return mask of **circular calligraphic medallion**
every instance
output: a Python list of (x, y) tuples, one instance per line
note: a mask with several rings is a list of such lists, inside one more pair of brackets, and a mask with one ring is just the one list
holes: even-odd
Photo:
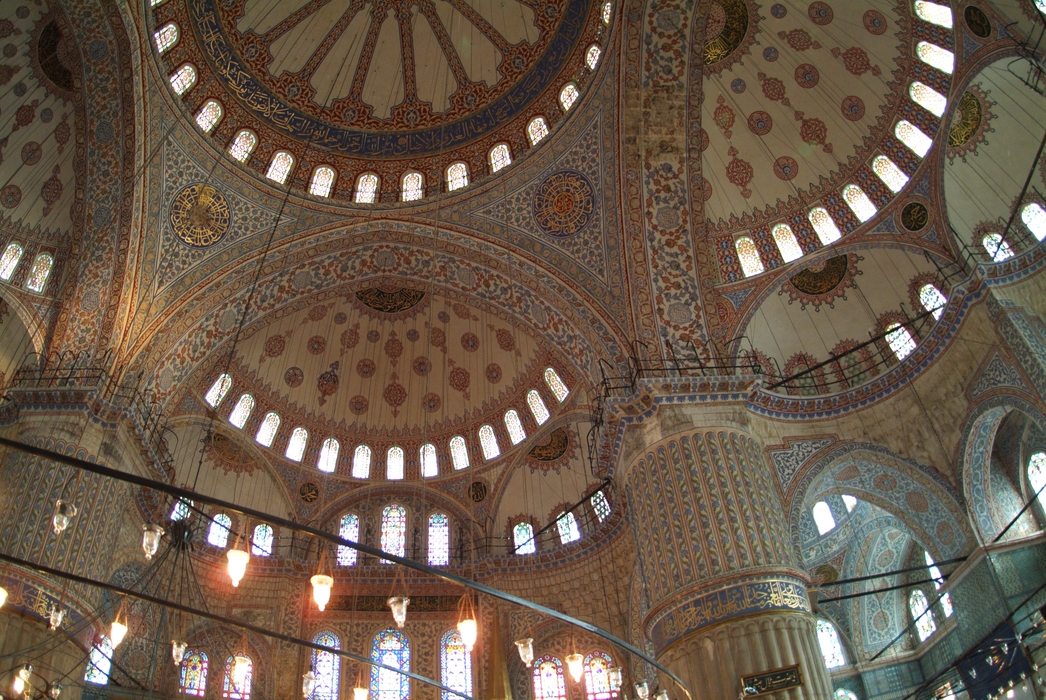
[(300, 485), (298, 492), (300, 500), (305, 503), (313, 503), (319, 498), (319, 489), (316, 483), (310, 482), (305, 482)]
[(483, 482), (478, 480), (471, 483), (468, 490), (468, 494), (471, 500), (476, 503), (479, 503), (485, 500), (488, 492), (488, 486)]
[(901, 219), (902, 225), (908, 230), (913, 232), (922, 230), (927, 224), (929, 219), (929, 213), (925, 205), (918, 201), (909, 203), (902, 209)]
[(540, 229), (548, 235), (563, 237), (579, 233), (591, 221), (594, 208), (593, 188), (585, 176), (575, 171), (563, 170), (552, 174), (540, 184), (534, 196), (533, 207), (533, 216)]
[(227, 232), (230, 222), (229, 206), (225, 197), (216, 188), (203, 184), (194, 184), (183, 188), (175, 197), (170, 210), (170, 222), (175, 233), (183, 242), (195, 247), (208, 247), (218, 242)]

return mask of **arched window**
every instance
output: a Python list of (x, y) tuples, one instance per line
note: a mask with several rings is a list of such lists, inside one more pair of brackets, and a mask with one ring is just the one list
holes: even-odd
[(571, 82), (563, 86), (559, 95), (559, 101), (561, 106), (564, 111), (569, 111), (579, 97), (579, 91), (575, 83)]
[(208, 531), (207, 542), (213, 546), (220, 548), (226, 548), (232, 524), (230, 516), (223, 513), (218, 513), (212, 519)]
[(544, 424), (549, 419), (550, 414), (548, 409), (540, 395), (537, 391), (532, 389), (527, 393), (526, 398), (527, 403), (536, 422), (540, 425)]
[(336, 176), (334, 169), (326, 165), (315, 168), (310, 183), (309, 190), (312, 195), (325, 198), (329, 197), (332, 191)]
[(602, 19), (604, 24), (608, 25), (612, 18), (613, 4), (610, 0), (603, 5), (602, 12)]
[(557, 399), (561, 404), (567, 397), (570, 391), (553, 368), (547, 368), (544, 372), (544, 378), (546, 383)]
[(744, 236), (735, 239), (735, 248), (743, 273), (747, 277), (763, 273), (765, 269), (759, 255), (758, 250), (752, 238)]
[(294, 159), (292, 155), (285, 151), (278, 151), (271, 159), (266, 175), (267, 178), (280, 184), (285, 184), (288, 178), (294, 163)]
[[(339, 696), (340, 656), (327, 651), (312, 650), (312, 668), (317, 678), (315, 688), (307, 700), (338, 700)], [(335, 633), (328, 631), (322, 631), (315, 635), (311, 641), (315, 644), (336, 650), (340, 650), (340, 639)]]
[(422, 476), (426, 478), (438, 476), (438, 465), (437, 454), (435, 446), (430, 443), (426, 443), (421, 447), (419, 452)]
[(289, 459), (296, 462), (300, 462), (304, 455), (308, 440), (308, 431), (304, 428), (299, 426), (293, 430), (284, 455)]
[(814, 506), (812, 510), (812, 514), (820, 535), (825, 535), (836, 527), (836, 522), (830, 508), (827, 503), (823, 501), (819, 501)]
[(952, 74), (954, 67), (954, 54), (950, 51), (931, 43), (924, 41), (917, 42), (916, 53), (920, 60), (948, 75)]
[(195, 118), (198, 125), (205, 133), (210, 133), (220, 120), (223, 113), (220, 103), (215, 100), (207, 100), (197, 113)]
[(494, 146), (489, 153), (488, 157), (492, 172), (496, 172), (512, 163), (511, 154), (508, 144), (501, 143)]
[(875, 216), (877, 209), (861, 188), (854, 184), (850, 184), (843, 188), (842, 194), (849, 207), (861, 222), (865, 222)]
[(836, 629), (834, 625), (826, 620), (818, 618), (816, 626), (817, 636), (820, 648), (824, 661), (826, 669), (832, 669), (845, 665), (845, 659), (839, 637)]
[(2, 256), (0, 256), (0, 279), (5, 280), (10, 280), (22, 256), (24, 251), (21, 245), (13, 241), (6, 247)]
[(532, 145), (536, 145), (548, 135), (549, 129), (546, 121), (543, 117), (539, 116), (531, 120), (527, 127), (527, 133), (529, 141)]
[(371, 457), (371, 449), (366, 445), (359, 445), (356, 449), (354, 454), (352, 468), (352, 475), (354, 478), (365, 479), (369, 478), (369, 473)]
[(773, 227), (772, 234), (779, 251), (785, 263), (787, 263), (802, 257), (803, 252), (792, 230), (788, 224), (781, 223)]
[(923, 591), (917, 589), (911, 592), (909, 599), (909, 608), (919, 636), (920, 641), (924, 641), (936, 631), (936, 624), (929, 607), (927, 599)]
[(533, 667), (534, 700), (566, 700), (567, 696), (566, 692), (563, 666), (561, 661), (556, 656), (545, 655), (535, 660)]
[(932, 145), (932, 139), (910, 122), (906, 120), (902, 120), (897, 123), (894, 131), (897, 138), (901, 141), (911, 150), (920, 157), (925, 157)]
[(327, 473), (333, 473), (336, 469), (338, 459), (340, 450), (340, 444), (338, 440), (334, 438), (327, 438), (322, 445), (317, 464), (317, 468), (321, 471)]
[(914, 4), (914, 8), (918, 17), (933, 24), (949, 29), (953, 29), (953, 16), (950, 7), (925, 0), (916, 0)]
[(179, 688), (182, 694), (200, 697), (204, 697), (206, 689), (206, 681), (208, 666), (208, 658), (205, 652), (197, 650), (190, 650), (184, 655), (180, 670)]
[(610, 700), (617, 697), (618, 693), (612, 690), (609, 677), (609, 671), (613, 664), (611, 657), (603, 652), (593, 652), (586, 656), (584, 662), (584, 675), (587, 700)]
[(902, 360), (912, 353), (916, 348), (916, 343), (909, 330), (898, 323), (891, 323), (886, 330), (885, 339), (898, 360)]
[(892, 192), (897, 193), (908, 183), (909, 177), (891, 160), (883, 155), (879, 155), (872, 161), (872, 169), (880, 179)]
[(1021, 218), (1026, 227), (1031, 231), (1037, 240), (1042, 241), (1046, 236), (1046, 210), (1038, 203), (1033, 202), (1025, 206), (1022, 210)]
[(453, 466), (455, 470), (461, 470), (470, 466), (467, 446), (465, 440), (462, 436), (453, 436), (450, 441), (449, 444)]
[(611, 507), (607, 498), (602, 490), (594, 493), (590, 498), (590, 502), (597, 517), (600, 522), (606, 519), (611, 514)]
[[(440, 657), (441, 683), (447, 687), (467, 695), (472, 695), (472, 680), (471, 655), (457, 629), (451, 629), (443, 634), (440, 644)], [(459, 700), (459, 696), (443, 691), (441, 700)]]
[(847, 510), (847, 512), (852, 512), (856, 506), (858, 502), (856, 498), (851, 495), (842, 495), (842, 499)]
[[(101, 685), (107, 685), (109, 678), (113, 653), (113, 648), (111, 642), (107, 636), (102, 635), (92, 648), (84, 678), (85, 682)], [(204, 673), (207, 668), (204, 661)]]
[(281, 420), (279, 416), (276, 412), (270, 412), (265, 415), (260, 424), (256, 436), (256, 441), (260, 444), (270, 448), (280, 425)]
[(513, 528), (513, 540), (515, 553), (519, 555), (530, 554), (536, 552), (536, 546), (533, 527), (530, 523), (524, 522), (519, 522)]
[(245, 130), (240, 130), (230, 145), (228, 151), (231, 157), (240, 162), (244, 162), (247, 160), (257, 144), (257, 137), (251, 131)]
[(479, 439), (485, 459), (489, 461), (496, 458), (500, 455), (500, 450), (493, 427), (489, 425), (483, 425), (479, 430)]
[(232, 377), (227, 373), (223, 373), (215, 381), (205, 395), (205, 399), (208, 404), (213, 407), (217, 407), (224, 399), (232, 385)]
[(929, 283), (922, 286), (919, 291), (920, 302), (925, 310), (932, 313), (935, 320), (939, 320), (942, 314), (947, 301), (946, 297), (932, 284)]
[(853, 692), (845, 688), (841, 688), (836, 690), (833, 696), (833, 700), (860, 700)]
[(26, 287), (30, 290), (37, 293), (41, 293), (44, 289), (54, 264), (54, 259), (52, 255), (48, 253), (40, 253), (35, 259), (30, 269), (26, 283)]
[[(342, 516), (339, 528), (339, 535), (342, 539), (354, 542), (358, 542), (359, 536), (359, 517), (355, 514), (349, 513)], [(358, 554), (357, 550), (351, 547), (344, 545), (339, 545), (337, 551), (337, 563), (341, 566), (352, 566), (357, 562)]]
[(1027, 470), (1028, 478), (1033, 494), (1038, 494), (1038, 499), (1041, 506), (1046, 510), (1046, 476), (1046, 453), (1042, 452), (1037, 452), (1030, 457)]
[(944, 114), (947, 104), (947, 98), (943, 95), (932, 88), (919, 81), (914, 81), (909, 88), (909, 93), (912, 99), (918, 104), (939, 118)]
[(594, 44), (586, 51), (586, 63), (590, 70), (595, 70), (601, 56), (601, 49), (598, 44)]
[(195, 83), (198, 76), (195, 69), (191, 64), (185, 64), (169, 77), (170, 83), (173, 89), (178, 96), (182, 95), (190, 89)]
[(808, 219), (813, 227), (823, 245), (828, 245), (835, 241), (840, 239), (842, 235), (829, 213), (822, 207), (816, 207), (808, 213)]
[(446, 173), (446, 179), (448, 191), (453, 191), (464, 188), (469, 184), (467, 165), (463, 162), (456, 162), (448, 167)]
[(377, 192), (379, 184), (379, 180), (378, 176), (372, 173), (364, 173), (357, 178), (354, 197), (355, 203), (362, 203), (371, 204), (375, 202)]
[(274, 535), (272, 527), (264, 522), (255, 527), (252, 539), (251, 553), (256, 556), (265, 557), (271, 556), (273, 549), (273, 543)]
[(982, 239), (982, 244), (994, 262), (1001, 262), (1013, 257), (1013, 251), (1000, 234), (993, 232), (988, 232)]
[[(381, 534), (381, 549), (386, 552), (401, 557), (405, 556), (406, 526), (406, 512), (403, 507), (394, 504), (386, 507), (382, 511)], [(383, 558), (382, 563), (392, 563)]]
[(235, 662), (234, 656), (230, 656), (227, 660), (225, 667), (225, 672), (223, 683), (222, 696), (223, 700), (250, 700), (253, 672), (253, 662), (249, 656), (243, 655), (247, 662), (247, 667), (246, 674), (242, 682), (237, 684), (233, 676), (233, 669)]
[[(386, 666), (405, 671), (410, 671), (410, 652), (409, 641), (406, 635), (389, 627), (375, 635), (372, 644), (370, 657), (372, 661), (378, 662)], [(400, 673), (371, 665), (370, 688), (370, 697), (376, 700), (407, 700), (410, 696), (410, 678)]]
[(581, 535), (579, 529), (577, 521), (572, 512), (566, 512), (559, 515), (556, 520), (556, 525), (562, 544), (567, 544), (579, 540)]
[(443, 513), (432, 513), (428, 521), (428, 565), (433, 566), (447, 566), (450, 562), (450, 538), (449, 521), (447, 515)]
[(177, 42), (179, 35), (179, 31), (177, 25), (173, 23), (168, 23), (154, 33), (154, 38), (158, 53), (162, 54), (172, 47)]
[(512, 443), (517, 445), (526, 438), (526, 434), (519, 416), (517, 412), (513, 409), (509, 409), (504, 416), (504, 421)]
[(174, 505), (170, 514), (169, 517), (172, 522), (185, 519), (191, 514), (191, 509), (193, 505), (193, 501), (187, 501), (184, 499), (179, 499)]
[(401, 189), (402, 201), (406, 202), (419, 200), (423, 198), (424, 194), (424, 179), (421, 173), (415, 171), (411, 171), (404, 174), (401, 183)]
[(397, 446), (393, 446), (387, 451), (386, 466), (386, 478), (389, 480), (402, 480), (404, 477), (404, 467), (405, 457), (403, 449)]
[[(943, 576), (928, 551), (924, 551), (925, 563), (926, 563), (930, 576), (933, 581), (936, 590), (940, 590), (944, 582)], [(945, 593), (938, 598), (946, 618), (951, 617), (954, 612), (949, 593)]]

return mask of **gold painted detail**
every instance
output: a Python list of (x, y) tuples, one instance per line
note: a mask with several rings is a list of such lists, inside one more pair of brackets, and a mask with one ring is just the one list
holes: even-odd
[(824, 261), (823, 265), (818, 269), (807, 269), (800, 272), (790, 278), (791, 284), (802, 293), (814, 296), (824, 295), (832, 291), (843, 281), (848, 269), (848, 259), (846, 255), (841, 255)]
[(319, 489), (316, 483), (310, 482), (304, 482), (299, 487), (298, 491), (300, 500), (304, 503), (310, 504), (316, 501), (319, 497)]
[(920, 202), (911, 202), (903, 208), (901, 216), (902, 225), (908, 230), (914, 232), (922, 230), (927, 224), (929, 220), (929, 213), (927, 207)]
[(981, 124), (983, 113), (980, 101), (972, 92), (965, 91), (959, 101), (958, 107), (949, 132), (948, 141), (948, 148), (957, 148), (969, 142), (977, 132)]
[[(778, 692), (802, 686), (802, 676), (798, 664), (750, 675), (740, 676), (744, 697), (755, 697)], [(756, 692), (750, 692), (750, 688)]]
[(748, 6), (745, 0), (713, 0), (712, 5), (719, 5), (710, 9), (710, 16), (720, 19), (716, 24), (722, 23), (721, 31), (707, 40), (704, 49), (704, 60), (706, 65), (712, 65), (726, 58), (742, 44), (749, 27), (749, 13)]
[(563, 428), (557, 428), (548, 434), (546, 441), (536, 445), (528, 453), (530, 457), (543, 462), (550, 462), (559, 459), (567, 451), (569, 444), (569, 439), (566, 432)]
[(559, 237), (577, 234), (590, 222), (594, 209), (593, 188), (585, 177), (578, 172), (566, 170), (552, 174), (540, 184), (534, 196), (533, 209), (533, 216), (540, 229), (546, 234)]
[(229, 229), (230, 219), (229, 205), (223, 194), (213, 187), (203, 184), (194, 184), (183, 188), (175, 197), (170, 210), (170, 221), (175, 234), (184, 242), (195, 247), (206, 247), (217, 243)]
[(375, 311), (392, 314), (407, 311), (421, 302), (425, 296), (425, 291), (409, 288), (398, 288), (392, 289), (380, 286), (367, 288), (354, 292), (356, 299), (367, 307)]

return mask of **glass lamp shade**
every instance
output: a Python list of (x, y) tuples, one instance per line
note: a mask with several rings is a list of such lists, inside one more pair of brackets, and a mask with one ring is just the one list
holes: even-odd
[(393, 617), (399, 628), (403, 629), (406, 619), (407, 611), (410, 601), (409, 597), (403, 596), (394, 596), (389, 598), (387, 602), (391, 610)]
[(24, 663), (19, 669), (16, 676), (25, 682), (27, 682), (30, 680), (33, 672), (33, 666), (28, 663)]
[(56, 606), (52, 606), (49, 612), (49, 626), (52, 631), (57, 630), (61, 625), (65, 615), (65, 611)]
[(61, 534), (68, 526), (70, 521), (77, 513), (77, 507), (73, 504), (58, 498), (56, 502), (52, 521), (54, 533), (57, 535)]
[(4, 588), (0, 587), (0, 608), (5, 604), (8, 597), (8, 591)]
[(317, 677), (313, 670), (310, 669), (307, 673), (303, 675), (302, 691), (304, 699), (312, 695), (316, 688), (317, 684)]
[(109, 637), (114, 649), (121, 643), (126, 636), (128, 629), (126, 625), (118, 620), (114, 620), (112, 624)]
[(48, 688), (48, 693), (49, 697), (53, 700), (58, 700), (59, 697), (63, 688), (60, 683), (54, 683)]
[(522, 638), (514, 642), (516, 646), (521, 659), (528, 669), (531, 667), (534, 659), (533, 640), (532, 638)]
[(575, 682), (580, 682), (583, 672), (583, 663), (584, 659), (582, 655), (578, 653), (573, 653), (566, 656), (565, 659), (569, 673)]
[(24, 679), (19, 676), (17, 674), (13, 680), (12, 687), (13, 692), (17, 695), (23, 693), (25, 689), (25, 683)]
[(658, 691), (655, 695), (655, 700), (669, 700), (669, 696), (667, 690), (663, 689)]
[(160, 526), (155, 524), (147, 524), (142, 526), (143, 532), (142, 547), (146, 561), (149, 560), (157, 553), (162, 536), (165, 534), (165, 530)]
[(368, 688), (362, 687), (355, 687), (353, 690), (353, 696), (354, 700), (368, 700), (369, 691)]
[(250, 665), (250, 660), (245, 656), (241, 654), (237, 654), (234, 658), (232, 673), (233, 682), (237, 690), (242, 689), (244, 685)]
[(187, 647), (187, 643), (183, 641), (172, 640), (172, 659), (176, 665), (180, 665), (184, 657)]
[(467, 650), (471, 651), (477, 641), (478, 635), (478, 628), (476, 619), (465, 619), (457, 622), (457, 628), (465, 645)]
[(331, 591), (334, 581), (331, 576), (318, 574), (311, 577), (311, 582), (313, 589), (313, 597), (320, 611), (324, 611), (326, 605), (329, 601), (331, 596)]
[(635, 689), (636, 695), (639, 700), (647, 700), (649, 697), (649, 686), (646, 680), (635, 683)]
[(619, 691), (621, 689), (623, 682), (623, 670), (621, 666), (610, 667), (608, 674), (608, 679), (611, 690), (615, 692)]
[(235, 549), (231, 549), (227, 552), (228, 564), (228, 572), (230, 576), (233, 587), (237, 587), (245, 574), (250, 555), (248, 551)]

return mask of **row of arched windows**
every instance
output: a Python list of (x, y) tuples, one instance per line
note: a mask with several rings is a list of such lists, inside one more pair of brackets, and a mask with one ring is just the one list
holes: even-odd
[[(1046, 236), (1046, 209), (1036, 201), (1024, 206), (1021, 211), (1021, 220), (1038, 241), (1042, 241)], [(997, 232), (988, 232), (982, 238), (981, 243), (993, 262), (1001, 262), (1013, 257), (1014, 252), (1011, 246), (1006, 242), (1001, 234)]]
[[(250, 700), (252, 690), (253, 672), (253, 661), (248, 654), (229, 655), (225, 663), (221, 696), (222, 700)], [(179, 668), (179, 689), (182, 694), (195, 697), (204, 697), (206, 692), (209, 664), (208, 653), (197, 649), (186, 650)], [(108, 684), (112, 664), (113, 648), (110, 640), (104, 634), (94, 645), (90, 654), (84, 682), (102, 685)], [(233, 671), (237, 656), (245, 660), (246, 670), (238, 683)]]
[[(383, 509), (380, 533), (380, 545), (382, 550), (391, 554), (402, 557), (406, 554), (407, 515), (405, 508), (397, 504), (391, 504)], [(434, 512), (429, 515), (427, 521), (427, 538), (428, 546), (427, 561), (430, 566), (446, 566), (450, 564), (450, 524), (448, 514), (441, 512)], [(359, 543), (360, 519), (358, 515), (350, 512), (341, 517), (339, 525), (339, 536), (343, 539)], [(336, 561), (339, 566), (354, 566), (358, 560), (358, 553), (356, 549), (343, 545), (338, 547)], [(381, 563), (391, 563), (385, 559)]]
[[(534, 660), (532, 676), (535, 700), (566, 700), (567, 696), (564, 668), (564, 664), (557, 656), (546, 654)], [(586, 700), (610, 700), (618, 697), (618, 692), (612, 688), (609, 675), (613, 664), (612, 658), (604, 652), (597, 651), (585, 655), (583, 662), (583, 680), (585, 684)]]
[[(335, 471), (340, 453), (340, 442), (332, 436), (323, 440), (316, 466), (321, 471), (330, 473)], [(255, 436), (255, 441), (266, 447), (272, 447), (281, 423), (281, 417), (274, 411), (270, 411), (262, 418)], [(309, 432), (299, 425), (292, 430), (284, 456), (295, 462), (302, 462), (308, 444)], [(243, 430), (255, 406), (255, 399), (250, 393), (243, 393), (233, 408), (228, 419), (233, 426)], [(401, 480), (405, 478), (405, 452), (400, 446), (391, 446), (386, 453), (386, 479)], [(365, 479), (370, 477), (372, 450), (368, 445), (362, 444), (356, 447), (352, 460), (351, 475), (356, 478)], [(419, 447), (419, 461), (422, 477), (438, 477), (439, 465), (436, 447), (429, 442)], [(458, 434), (450, 439), (449, 448), (453, 469), (457, 471), (471, 466), (466, 439)], [(205, 394), (205, 401), (215, 409), (223, 402), (233, 383), (231, 375), (224, 373), (218, 377)], [(501, 452), (493, 425), (485, 424), (479, 428), (478, 436), (485, 460), (489, 461), (498, 457)], [(515, 409), (509, 409), (504, 416), (504, 424), (512, 444), (517, 445), (527, 437), (521, 417)], [(527, 406), (538, 425), (542, 425), (550, 419), (550, 412), (539, 392), (533, 388), (526, 395)], [(560, 404), (567, 399), (569, 390), (556, 371), (550, 367), (543, 372), (546, 385)]]
[[(25, 287), (32, 292), (41, 293), (44, 289), (54, 265), (54, 255), (43, 251), (36, 256), (30, 269), (25, 282)], [(24, 249), (22, 245), (16, 242), (11, 242), (0, 256), (0, 280), (9, 281), (13, 276), (24, 254)]]
[[(537, 544), (533, 524), (524, 520), (515, 524), (512, 528), (513, 552), (518, 555), (532, 554), (537, 552)], [(576, 517), (573, 512), (563, 512), (558, 514), (555, 521), (557, 533), (561, 544), (566, 545), (581, 539), (581, 531)], [(589, 503), (598, 522), (602, 522), (611, 514), (611, 506), (605, 494), (601, 490), (594, 493), (589, 499)]]

